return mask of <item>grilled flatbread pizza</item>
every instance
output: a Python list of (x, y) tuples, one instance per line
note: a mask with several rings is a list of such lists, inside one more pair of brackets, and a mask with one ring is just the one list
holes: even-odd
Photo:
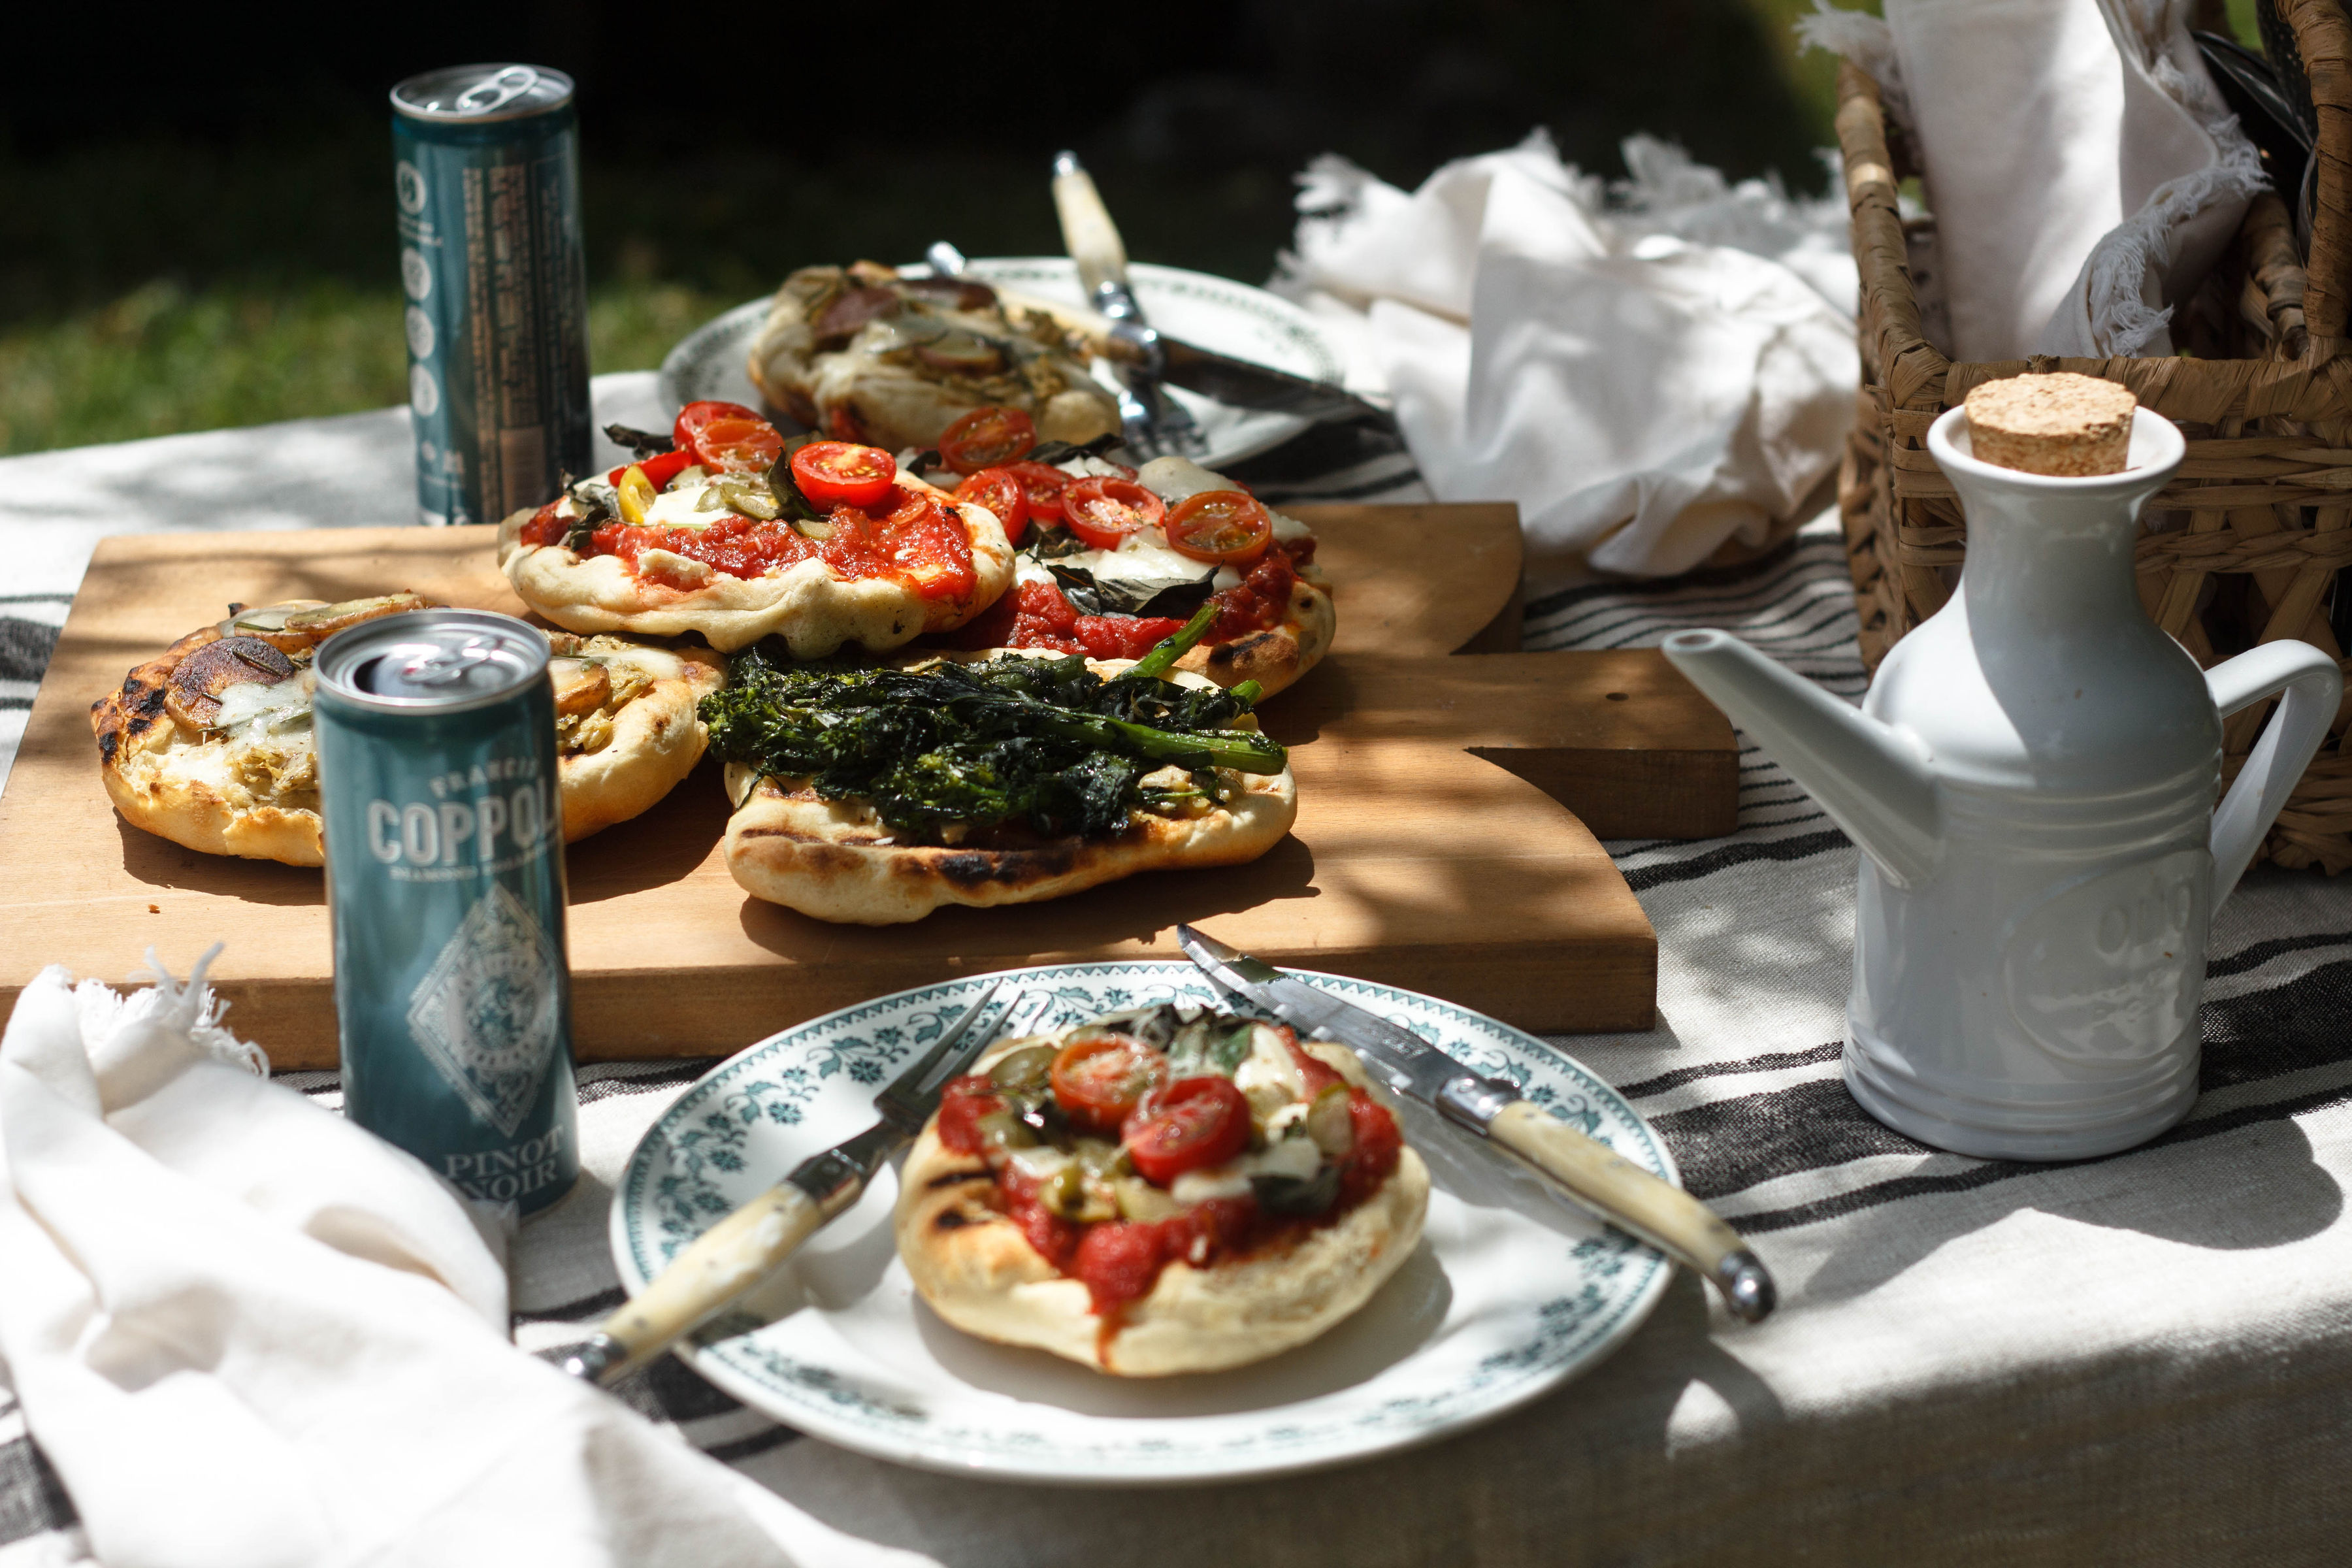
[(730, 689), (704, 705), (734, 809), (724, 841), (730, 874), (751, 895), (827, 921), (881, 925), (918, 920), (946, 904), (987, 907), (1051, 899), (1148, 870), (1236, 864), (1254, 859), (1285, 837), (1297, 814), (1297, 788), (1283, 750), (1257, 732), (1248, 689), (1227, 693), (1200, 677), (1137, 664), (1020, 655), (878, 668), (796, 667), (756, 647), (733, 660)]
[[(324, 863), (317, 768), (311, 727), (314, 649), (335, 631), (380, 616), (431, 606), (433, 601), (402, 594), (336, 605), (299, 600), (256, 609), (234, 607), (226, 621), (193, 632), (137, 668), (91, 710), (104, 789), (128, 823), (203, 852), (310, 866)], [(610, 637), (583, 638), (558, 632), (551, 637), (557, 708), (559, 776), (567, 843), (646, 810), (691, 770), (706, 742), (696, 703), (724, 681), (722, 663), (705, 649), (662, 648)]]
[(828, 437), (891, 447), (929, 447), (961, 415), (990, 405), (1018, 408), (1049, 438), (1079, 443), (1118, 430), (1116, 397), (1089, 375), (1089, 345), (1050, 311), (1005, 299), (985, 282), (966, 279), (903, 279), (891, 268), (863, 262), (850, 268), (812, 267), (794, 272), (782, 286), (749, 354), (749, 374), (771, 406)]
[(957, 496), (989, 507), (1019, 543), (1013, 592), (962, 628), (935, 641), (959, 648), (1013, 647), (1082, 653), (1099, 658), (1139, 657), (1205, 602), (1217, 606), (1211, 630), (1177, 665), (1228, 687), (1254, 680), (1268, 697), (1288, 687), (1318, 663), (1334, 639), (1336, 618), (1329, 593), (1313, 562), (1316, 540), (1305, 524), (1265, 506), (1230, 479), (1181, 457), (1164, 457), (1131, 469), (1095, 453), (1031, 446), (1028, 457), (975, 468), (971, 465), (1025, 444), (1019, 421), (1003, 410), (1005, 414), (971, 444), (942, 443), (942, 459), (971, 470)]
[(951, 1081), (903, 1168), (894, 1224), (898, 1250), (919, 1293), (950, 1324), (985, 1339), (1044, 1350), (1119, 1376), (1156, 1376), (1224, 1369), (1264, 1359), (1314, 1339), (1362, 1307), (1415, 1249), (1427, 1207), (1429, 1174), (1351, 1052), (1332, 1045), (1302, 1046), (1288, 1026), (1165, 1005), (1099, 1020), (1055, 1036), (1000, 1041), (982, 1056), (973, 1075)]
[(801, 658), (819, 658), (850, 643), (878, 653), (963, 625), (1003, 595), (1013, 580), (1012, 550), (995, 516), (898, 470), (887, 451), (837, 442), (808, 443), (784, 458), (785, 438), (759, 416), (732, 404), (690, 404), (671, 437), (644, 437), (646, 458), (581, 483), (544, 507), (509, 517), (500, 532), (499, 563), (519, 597), (545, 618), (571, 630), (673, 637), (693, 632), (724, 652), (777, 635)]

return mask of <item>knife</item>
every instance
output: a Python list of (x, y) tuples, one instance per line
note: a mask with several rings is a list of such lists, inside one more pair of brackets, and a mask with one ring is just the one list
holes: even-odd
[(1093, 306), (1108, 322), (1108, 336), (1129, 351), (1120, 356), (1129, 366), (1120, 397), (1123, 435), (1127, 444), (1145, 454), (1199, 452), (1205, 446), (1193, 418), (1160, 385), (1164, 354), (1158, 332), (1147, 322), (1129, 284), (1124, 244), (1090, 176), (1073, 152), (1056, 153), (1052, 190), (1067, 251), (1076, 265), (1079, 280)]
[(1181, 923), (1177, 935), (1186, 955), (1219, 984), (1272, 1012), (1304, 1035), (1350, 1047), (1394, 1091), (1432, 1106), (1447, 1121), (1506, 1149), (1559, 1184), (1582, 1207), (1664, 1252), (1716, 1285), (1731, 1314), (1749, 1323), (1762, 1321), (1777, 1305), (1777, 1288), (1764, 1265), (1727, 1225), (1684, 1190), (1637, 1166), (1524, 1099), (1510, 1081), (1482, 1076), (1415, 1034)]
[(943, 1085), (963, 1069), (992, 1038), (1032, 1030), (1054, 1000), (1042, 993), (1026, 994), (1009, 1006), (993, 1029), (973, 1028), (1003, 984), (1000, 978), (927, 1051), (873, 1097), (880, 1122), (805, 1160), (780, 1182), (705, 1230), (561, 1363), (562, 1371), (591, 1383), (608, 1384), (634, 1371), (757, 1286), (823, 1226), (853, 1206), (887, 1155), (917, 1135), (938, 1106)]
[[(1335, 384), (1302, 376), (1152, 331), (1160, 352), (1160, 374), (1162, 380), (1234, 407), (1285, 414), (1312, 423), (1389, 419), (1388, 411)], [(1046, 313), (1095, 342), (1105, 356), (1121, 363), (1141, 360), (1142, 351), (1112, 331), (1113, 321), (1095, 311), (997, 285), (998, 295), (1009, 304)], [(963, 276), (969, 264), (960, 249), (945, 240), (934, 242), (926, 252), (926, 263), (937, 276)]]

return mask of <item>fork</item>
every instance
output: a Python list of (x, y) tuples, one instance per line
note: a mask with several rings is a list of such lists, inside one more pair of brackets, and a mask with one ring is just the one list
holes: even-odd
[(920, 1057), (874, 1096), (879, 1122), (804, 1161), (778, 1184), (730, 1214), (702, 1234), (560, 1363), (563, 1371), (589, 1382), (607, 1385), (638, 1368), (752, 1289), (824, 1226), (855, 1205), (887, 1158), (919, 1133), (938, 1107), (945, 1082), (961, 1074), (988, 1044), (1010, 1033), (1033, 1031), (1053, 1003), (1049, 994), (1024, 992), (1008, 1005), (993, 1028), (974, 1028), (1004, 982), (1000, 978)]

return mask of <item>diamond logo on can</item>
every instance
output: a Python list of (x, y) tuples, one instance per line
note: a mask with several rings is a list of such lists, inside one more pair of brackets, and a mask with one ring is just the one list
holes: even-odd
[(556, 979), (562, 961), (545, 930), (519, 899), (495, 881), (470, 909), (413, 995), (406, 1017), (413, 1037), (434, 1065), (478, 1116), (513, 1137), (544, 1084), (545, 1069), (557, 1047)]
[(401, 159), (396, 164), (396, 194), (399, 206), (403, 212), (414, 216), (422, 213), (426, 202), (426, 185), (421, 172), (414, 163)]

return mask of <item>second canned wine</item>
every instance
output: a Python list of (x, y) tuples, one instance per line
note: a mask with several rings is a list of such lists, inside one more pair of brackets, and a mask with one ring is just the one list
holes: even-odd
[(383, 617), (335, 637), (320, 651), (314, 709), (346, 1115), (417, 1157), (471, 1197), (536, 1212), (563, 1195), (578, 1175), (560, 794), (547, 640), (523, 621), (483, 611), (430, 610)]
[(564, 475), (584, 472), (591, 457), (586, 290), (572, 81), (562, 72), (521, 64), (449, 68), (407, 79), (393, 89), (395, 186), (421, 518), (433, 525), (489, 522), (554, 495)]

